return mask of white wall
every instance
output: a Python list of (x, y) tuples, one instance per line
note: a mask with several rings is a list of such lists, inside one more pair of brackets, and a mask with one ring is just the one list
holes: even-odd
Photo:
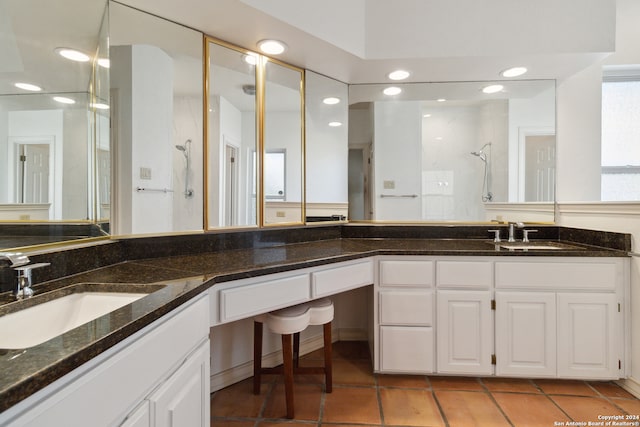
[[(175, 149), (173, 141), (173, 63), (171, 58), (159, 48), (147, 45), (113, 46), (110, 53), (118, 60), (112, 60), (111, 75), (111, 86), (117, 90), (118, 134), (115, 141), (119, 168), (116, 175), (118, 220), (115, 234), (148, 233), (171, 231), (173, 226), (173, 204), (174, 192), (149, 191), (137, 192), (136, 187), (151, 189), (168, 189), (181, 192), (180, 188), (174, 188), (172, 164)], [(140, 179), (140, 168), (147, 168), (151, 170), (151, 179)]]
[[(403, 101), (401, 102), (375, 102), (374, 107), (374, 152), (373, 156), (374, 166), (374, 191), (372, 203), (374, 204), (374, 220), (388, 220), (403, 221), (420, 220), (422, 216), (421, 197), (409, 198), (382, 198), (381, 195), (422, 195), (421, 182), (422, 158), (421, 153), (422, 123), (422, 114), (420, 101)], [(384, 181), (393, 182), (394, 188), (384, 189)]]

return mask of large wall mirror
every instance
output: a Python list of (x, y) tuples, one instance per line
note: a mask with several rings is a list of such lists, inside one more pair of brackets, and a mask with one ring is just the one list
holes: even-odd
[(216, 41), (206, 40), (208, 88), (207, 101), (207, 153), (206, 157), (207, 171), (206, 183), (207, 199), (207, 228), (256, 226), (258, 222), (257, 212), (259, 188), (258, 183), (256, 117), (257, 106), (256, 85), (257, 70), (260, 59), (258, 55)]
[(518, 220), (553, 221), (553, 206), (555, 193), (555, 81), (532, 81), (423, 83), (396, 85), (352, 85), (349, 94), (349, 211), (351, 220), (398, 221), (481, 221), (501, 220), (504, 212), (511, 212), (510, 204), (517, 204)]
[(348, 162), (348, 85), (306, 69), (305, 76), (305, 106), (306, 114), (305, 125), (306, 183), (305, 218), (306, 222), (333, 221), (345, 221), (348, 215), (348, 193), (347, 188)]
[(303, 70), (214, 39), (206, 39), (207, 109), (207, 151), (206, 158), (207, 228), (266, 226), (272, 225), (299, 224), (303, 223), (304, 190), (303, 91)]
[[(19, 233), (18, 242), (12, 242), (10, 236), (0, 236), (0, 249), (4, 248), (101, 235), (109, 231), (110, 203), (108, 64), (108, 24), (105, 0), (60, 0), (52, 3), (32, 0), (9, 0), (0, 3), (0, 162), (0, 221), (12, 224), (12, 232)], [(76, 231), (56, 236), (40, 224), (56, 222), (57, 231), (65, 226), (74, 227)], [(101, 224), (103, 228), (89, 227), (78, 228), (78, 222), (88, 225)]]
[(304, 212), (304, 148), (303, 71), (289, 65), (265, 58), (264, 81), (263, 138), (262, 180), (264, 192), (264, 225), (303, 223)]
[(202, 104), (203, 82), (202, 59), (202, 33), (112, 1), (110, 5), (110, 36), (112, 119), (112, 135), (114, 143), (115, 198), (113, 234), (130, 234), (179, 232), (203, 229), (203, 124)]

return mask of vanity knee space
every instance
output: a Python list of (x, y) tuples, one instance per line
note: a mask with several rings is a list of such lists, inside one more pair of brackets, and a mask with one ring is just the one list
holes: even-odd
[(378, 275), (375, 288), (374, 337), (374, 368), (377, 372), (394, 373), (424, 373), (594, 379), (618, 379), (628, 376), (628, 368), (623, 361), (629, 360), (629, 316), (626, 307), (629, 296), (629, 264), (626, 258), (535, 257), (471, 257), (383, 256), (378, 258)]

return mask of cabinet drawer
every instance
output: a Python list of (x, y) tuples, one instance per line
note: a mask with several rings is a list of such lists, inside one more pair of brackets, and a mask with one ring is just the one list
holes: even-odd
[(496, 262), (496, 288), (524, 288), (547, 289), (581, 289), (590, 290), (594, 289), (615, 290), (617, 282), (621, 280), (622, 275), (619, 271), (617, 264), (592, 260), (588, 262), (537, 262), (533, 261), (525, 262)]
[(434, 333), (433, 328), (429, 327), (391, 326), (380, 326), (380, 333), (381, 371), (386, 372), (409, 373), (417, 374), (424, 373), (433, 373), (435, 364), (434, 349)]
[(367, 259), (366, 261), (339, 266), (324, 270), (312, 273), (312, 297), (316, 298), (330, 295), (359, 287), (373, 284), (373, 262)]
[(379, 262), (380, 278), (380, 286), (416, 286), (431, 287), (433, 284), (434, 261), (405, 260), (383, 260)]
[(417, 291), (384, 291), (379, 293), (380, 323), (388, 325), (408, 325), (433, 326), (434, 299), (433, 291)]
[(437, 285), (444, 287), (469, 288), (480, 288), (487, 289), (491, 287), (493, 283), (493, 263), (485, 261), (438, 261), (436, 269)]
[(220, 291), (220, 320), (224, 322), (250, 317), (254, 315), (267, 312), (276, 309), (304, 302), (309, 300), (309, 274), (300, 275), (273, 280), (227, 289)]

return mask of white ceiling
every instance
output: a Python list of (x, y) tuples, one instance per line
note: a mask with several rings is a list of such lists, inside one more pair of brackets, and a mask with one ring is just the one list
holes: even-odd
[(496, 80), (500, 71), (514, 65), (523, 65), (531, 69), (526, 78), (563, 79), (604, 58), (615, 50), (615, 0), (538, 0), (534, 2), (522, 0), (340, 0), (194, 0), (168, 1), (146, 0), (119, 0), (123, 3), (174, 21), (245, 48), (255, 50), (257, 41), (266, 38), (280, 39), (288, 45), (288, 50), (280, 58), (286, 62), (321, 73), (348, 83), (373, 83), (386, 81), (386, 74), (397, 67), (412, 71), (411, 81)]

